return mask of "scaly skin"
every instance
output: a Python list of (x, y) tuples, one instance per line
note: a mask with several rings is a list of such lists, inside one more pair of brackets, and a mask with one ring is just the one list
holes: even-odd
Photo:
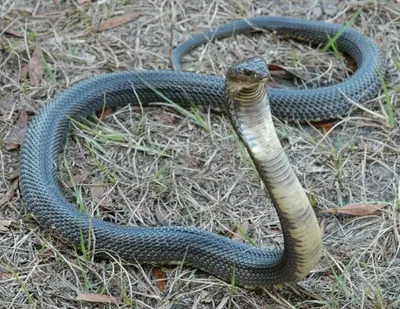
[(285, 254), (279, 262), (279, 268), (286, 270), (286, 274), (292, 276), (286, 281), (298, 281), (304, 278), (319, 260), (322, 252), (322, 242), (320, 229), (314, 212), (307, 197), (286, 156), (276, 133), (272, 119), (269, 102), (265, 85), (268, 80), (269, 74), (266, 65), (262, 59), (257, 57), (239, 63), (231, 67), (227, 73), (225, 93), (227, 100), (229, 118), (239, 137), (246, 147), (269, 194), (280, 217), (285, 247)]
[[(72, 244), (79, 247), (83, 238), (86, 245), (94, 240), (95, 249), (113, 253), (128, 261), (161, 264), (184, 263), (245, 287), (267, 286), (300, 280), (318, 260), (320, 253), (319, 233), (312, 210), (281, 149), (275, 134), (267, 131), (272, 130), (271, 117), (265, 101), (262, 89), (258, 90), (260, 97), (256, 102), (263, 102), (262, 112), (254, 112), (255, 105), (246, 106), (245, 101), (238, 107), (239, 127), (243, 118), (243, 135), (254, 161), (277, 208), (284, 234), (285, 250), (263, 249), (249, 246), (212, 233), (189, 227), (166, 226), (150, 227), (123, 226), (105, 222), (81, 212), (62, 195), (57, 182), (59, 152), (63, 149), (69, 128), (71, 118), (80, 120), (103, 108), (122, 106), (130, 103), (145, 106), (150, 103), (164, 101), (165, 97), (183, 106), (198, 105), (213, 109), (224, 109), (226, 102), (224, 95), (224, 78), (216, 76), (168, 71), (134, 72), (106, 74), (78, 83), (55, 97), (45, 105), (30, 123), (21, 148), (20, 167), (20, 185), (22, 196), (27, 206), (43, 226), (54, 231)], [(375, 43), (354, 30), (346, 29), (337, 40), (338, 47), (356, 60), (357, 70), (347, 81), (328, 87), (303, 90), (269, 89), (268, 96), (273, 114), (282, 119), (304, 121), (329, 119), (346, 114), (352, 106), (351, 100), (361, 103), (375, 96), (380, 87), (379, 77), (384, 71), (383, 57)], [(280, 34), (317, 43), (325, 43), (328, 36), (333, 37), (342, 27), (338, 25), (279, 17), (256, 17), (225, 25), (196, 36), (176, 49), (173, 59), (176, 63), (188, 49), (193, 48), (211, 37), (222, 37), (234, 32), (252, 31), (256, 28), (275, 30)], [(257, 145), (251, 146), (253, 138), (257, 141)], [(267, 168), (271, 161), (273, 166)]]

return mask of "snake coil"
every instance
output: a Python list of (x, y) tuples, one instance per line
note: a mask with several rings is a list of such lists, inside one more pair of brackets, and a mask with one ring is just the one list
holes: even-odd
[[(300, 279), (306, 275), (288, 263), (281, 263), (285, 260), (295, 263), (296, 258), (305, 265), (307, 257), (314, 261), (313, 256), (306, 256), (297, 251), (295, 256), (290, 255), (290, 250), (277, 251), (251, 247), (215, 234), (190, 227), (167, 226), (151, 227), (123, 226), (109, 223), (82, 213), (62, 195), (57, 183), (57, 162), (70, 126), (70, 119), (80, 119), (106, 106), (114, 107), (129, 104), (138, 104), (138, 98), (143, 105), (164, 99), (160, 94), (183, 106), (198, 105), (220, 108), (224, 105), (224, 78), (210, 75), (165, 71), (137, 72), (133, 71), (102, 75), (76, 84), (50, 100), (39, 112), (30, 123), (21, 148), (20, 159), (20, 188), (26, 205), (44, 227), (52, 230), (78, 247), (82, 237), (87, 242), (94, 238), (96, 249), (104, 250), (118, 254), (121, 258), (129, 261), (161, 264), (181, 262), (210, 273), (229, 281), (235, 279), (236, 284), (248, 287), (271, 285)], [(268, 96), (273, 114), (282, 119), (301, 121), (331, 119), (347, 113), (352, 105), (348, 98), (357, 102), (363, 102), (375, 96), (380, 87), (378, 75), (384, 72), (383, 58), (375, 43), (354, 30), (344, 29), (337, 41), (339, 49), (353, 57), (357, 64), (357, 71), (344, 82), (324, 88), (304, 90), (268, 89)], [(173, 56), (174, 67), (178, 69), (181, 57), (189, 50), (210, 39), (248, 31), (275, 30), (278, 34), (322, 44), (342, 30), (342, 26), (289, 18), (260, 16), (224, 25), (195, 36), (177, 48)], [(303, 229), (307, 228), (285, 219), (284, 211), (281, 215), (283, 228)]]

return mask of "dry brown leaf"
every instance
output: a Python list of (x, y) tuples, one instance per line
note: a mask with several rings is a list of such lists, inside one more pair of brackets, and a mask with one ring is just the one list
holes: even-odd
[(27, 112), (31, 113), (35, 113), (37, 111), (29, 104), (30, 103), (17, 95), (12, 95), (12, 94), (1, 91), (0, 92), (0, 115), (7, 115), (9, 116), (12, 112), (24, 110)]
[(14, 110), (16, 104), (16, 100), (14, 98), (11, 94), (0, 91), (0, 115), (5, 115), (9, 114), (8, 111), (13, 111), (13, 108)]
[(87, 177), (91, 175), (91, 172), (86, 170), (83, 170), (81, 173), (73, 176), (73, 181), (71, 180), (65, 181), (64, 184), (67, 188), (70, 188), (74, 186), (74, 184), (82, 184), (85, 180)]
[(98, 114), (99, 119), (102, 120), (109, 118), (107, 117), (113, 114), (113, 108), (105, 108), (101, 110)]
[(178, 122), (179, 120), (179, 118), (172, 114), (168, 113), (158, 113), (153, 116), (156, 120), (164, 121), (170, 124), (174, 124)]
[(279, 79), (276, 81), (283, 80), (290, 81), (294, 83), (296, 79), (302, 80), (301, 79), (301, 78), (293, 73), (289, 71), (283, 67), (279, 65), (275, 64), (268, 64), (268, 70), (270, 71), (272, 79)]
[(185, 165), (191, 168), (197, 168), (201, 166), (202, 166), (202, 162), (199, 157), (187, 155), (182, 157), (182, 161), (183, 161)]
[(94, 180), (96, 181), (93, 181), (90, 188), (91, 196), (94, 202), (98, 204), (99, 205), (103, 205), (105, 204), (105, 200), (104, 196), (105, 192), (105, 185), (103, 182)]
[(1, 197), (0, 202), (0, 206), (1, 206), (6, 203), (10, 201), (13, 197), (18, 187), (19, 182), (19, 178), (17, 178), (12, 181), (10, 186), (6, 193)]
[(167, 221), (168, 216), (164, 210), (163, 209), (162, 210), (160, 205), (159, 205), (155, 208), (155, 212), (154, 212), (159, 224), (162, 225), (167, 225), (169, 224), (168, 219)]
[[(55, 10), (43, 11), (35, 13), (31, 18), (36, 19), (50, 19), (61, 18), (65, 15), (69, 13), (72, 15), (73, 14), (79, 10), (76, 9), (64, 9), (60, 10)], [(54, 2), (57, 0), (53, 0)], [(92, 0), (87, 0), (90, 1)]]
[(108, 303), (119, 304), (123, 304), (121, 298), (102, 294), (92, 293), (81, 293), (83, 294), (79, 294), (76, 298), (76, 300), (80, 301), (84, 301), (96, 303)]
[(233, 49), (232, 52), (235, 56), (236, 58), (240, 60), (243, 59), (244, 59), (244, 55), (242, 51), (235, 49)]
[(330, 131), (335, 123), (336, 122), (330, 121), (322, 121), (318, 122), (312, 122), (311, 125), (316, 128), (318, 129), (322, 129), (325, 133), (326, 132)]
[(90, 176), (91, 172), (89, 171), (85, 171), (85, 170), (80, 173), (81, 174), (75, 175), (73, 176), (74, 182), (78, 184), (82, 184), (87, 177)]
[(92, 25), (92, 29), (90, 29), (94, 32), (97, 32), (106, 30), (114, 28), (126, 23), (127, 23), (140, 16), (142, 14), (138, 12), (133, 12), (135, 13), (132, 13), (120, 16), (117, 16), (104, 21), (97, 26)]
[(0, 266), (0, 279), (9, 279), (13, 278), (13, 275), (10, 273), (5, 269)]
[(36, 46), (29, 62), (29, 78), (33, 85), (39, 85), (44, 73), (44, 68), (42, 60), (42, 52), (39, 46)]
[(12, 94), (1, 91), (0, 92), (0, 113), (5, 113), (5, 111), (10, 112), (25, 110), (26, 112), (33, 113), (35, 112), (35, 109), (25, 100), (16, 95), (12, 95)]
[(299, 76), (292, 72), (286, 69), (281, 66), (274, 64), (268, 64), (268, 68), (271, 74), (271, 80), (267, 82), (268, 87), (276, 88), (285, 87), (293, 88), (297, 88), (297, 85), (301, 83), (303, 79)]
[(351, 204), (348, 204), (342, 207), (333, 208), (321, 211), (323, 213), (334, 213), (345, 214), (355, 216), (364, 216), (372, 214), (381, 209), (389, 205), (391, 205), (387, 203), (355, 203)]
[(4, 141), (5, 141), (6, 149), (9, 150), (13, 150), (18, 148), (21, 144), (24, 136), (27, 130), (28, 120), (28, 115), (26, 111), (22, 110), (17, 121), (6, 137)]
[(167, 285), (166, 276), (165, 274), (160, 268), (156, 267), (152, 269), (153, 278), (155, 279), (158, 286), (161, 292), (164, 292), (166, 288)]
[(240, 227), (237, 227), (233, 229), (233, 233), (234, 232), (230, 238), (233, 240), (237, 241), (244, 242), (244, 236), (247, 235), (249, 228), (249, 222), (250, 221), (246, 220), (241, 223)]
[(287, 73), (292, 74), (290, 73), (281, 66), (276, 64), (270, 63), (272, 64), (267, 64), (268, 68), (268, 69), (271, 73), (272, 74), (278, 73), (277, 74)]
[(6, 27), (2, 25), (0, 25), (0, 32), (3, 32), (3, 30), (5, 34), (8, 34), (19, 38), (23, 38), (24, 36), (23, 34), (13, 30), (9, 28), (6, 29)]
[(29, 72), (29, 64), (27, 64), (23, 66), (20, 73), (19, 80), (20, 81), (24, 81), (27, 76), (28, 76)]

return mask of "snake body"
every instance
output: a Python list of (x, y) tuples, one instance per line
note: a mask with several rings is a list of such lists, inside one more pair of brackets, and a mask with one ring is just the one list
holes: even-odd
[(226, 112), (238, 136), (246, 147), (274, 205), (280, 219), (285, 246), (284, 252), (275, 251), (274, 256), (280, 256), (278, 263), (268, 266), (255, 263), (249, 264), (246, 270), (246, 274), (238, 273), (237, 277), (241, 280), (250, 274), (253, 281), (259, 284), (265, 283), (267, 269), (270, 282), (277, 279), (277, 283), (296, 281), (304, 278), (320, 259), (322, 248), (321, 232), (314, 212), (306, 195), (287, 158), (276, 133), (272, 119), (266, 84), (270, 77), (266, 64), (261, 58), (255, 57), (235, 64), (227, 71), (225, 92), (226, 104)]
[[(172, 263), (182, 263), (203, 270), (223, 279), (245, 287), (265, 286), (301, 280), (319, 259), (320, 247), (314, 245), (315, 237), (304, 237), (306, 232), (313, 235), (318, 232), (315, 219), (309, 206), (304, 207), (304, 192), (299, 196), (274, 188), (270, 178), (266, 177), (265, 182), (277, 207), (284, 234), (285, 250), (271, 250), (251, 247), (215, 234), (191, 227), (169, 226), (146, 227), (124, 226), (109, 223), (82, 213), (62, 195), (57, 182), (58, 170), (56, 164), (60, 152), (64, 146), (71, 119), (79, 119), (105, 107), (122, 106), (131, 103), (145, 106), (149, 103), (163, 101), (165, 97), (183, 106), (199, 105), (226, 110), (225, 78), (210, 75), (167, 71), (147, 71), (141, 72), (125, 72), (102, 75), (76, 84), (55, 97), (43, 107), (30, 123), (21, 148), (20, 161), (20, 187), (24, 201), (40, 223), (78, 247), (84, 239), (86, 245), (94, 243), (96, 249), (115, 253), (127, 261), (161, 264)], [(272, 112), (279, 118), (298, 121), (331, 119), (347, 113), (352, 105), (348, 98), (357, 102), (363, 102), (373, 97), (379, 89), (379, 76), (384, 70), (383, 58), (375, 43), (354, 30), (344, 29), (337, 41), (338, 48), (347, 53), (355, 59), (358, 69), (348, 80), (333, 86), (308, 90), (268, 89), (268, 96)], [(227, 24), (194, 37), (178, 47), (172, 59), (179, 70), (178, 62), (186, 51), (202, 43), (205, 39), (218, 38), (233, 33), (252, 31), (259, 29), (275, 30), (280, 34), (317, 43), (327, 42), (327, 36), (333, 37), (341, 30), (341, 26), (281, 17), (256, 17)], [(292, 181), (294, 174), (289, 172), (283, 179), (278, 178), (280, 172), (275, 171), (279, 181), (288, 189), (293, 184), (293, 192), (299, 192), (297, 181)], [(264, 173), (264, 165), (268, 165), (268, 159), (262, 156), (262, 163), (257, 163), (257, 145), (249, 151), (260, 173)], [(258, 125), (247, 122), (247, 116), (232, 117), (232, 122), (237, 129), (246, 123), (251, 128)], [(274, 159), (274, 168), (282, 167), (285, 174), (290, 165), (283, 159)], [(296, 207), (296, 203), (286, 203), (287, 198), (297, 200), (302, 207), (291, 209), (297, 215), (288, 214), (287, 204)], [(262, 150), (267, 151), (269, 142), (277, 147), (277, 139), (264, 139)], [(271, 121), (266, 110), (270, 107), (262, 109), (266, 124)], [(269, 129), (269, 125), (265, 124), (263, 130)], [(251, 134), (258, 134), (258, 129)]]

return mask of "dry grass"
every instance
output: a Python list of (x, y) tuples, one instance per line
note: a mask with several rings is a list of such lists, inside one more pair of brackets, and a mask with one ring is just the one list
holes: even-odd
[[(400, 262), (399, 169), (400, 133), (398, 125), (388, 127), (387, 100), (393, 105), (396, 120), (400, 117), (398, 110), (400, 71), (399, 27), (400, 9), (391, 1), (346, 1), (339, 6), (333, 17), (322, 14), (321, 18), (342, 24), (361, 8), (354, 27), (375, 39), (385, 54), (388, 66), (386, 79), (387, 94), (382, 93), (367, 105), (368, 111), (355, 111), (327, 132), (306, 126), (277, 123), (285, 148), (306, 190), (316, 200), (316, 211), (356, 202), (383, 201), (392, 205), (377, 215), (356, 218), (318, 214), (325, 231), (323, 257), (317, 268), (301, 284), (276, 290), (246, 291), (195, 270), (183, 267), (165, 267), (168, 286), (161, 291), (149, 265), (131, 265), (112, 258), (102, 261), (94, 260), (90, 254), (82, 255), (39, 226), (27, 212), (18, 193), (13, 199), (0, 207), (0, 220), (12, 220), (7, 232), (0, 229), (0, 308), (329, 308), (399, 308)], [(270, 208), (258, 178), (245, 152), (234, 137), (224, 117), (203, 111), (190, 118), (169, 107), (154, 107), (143, 111), (135, 107), (127, 107), (113, 113), (103, 121), (95, 120), (75, 129), (64, 154), (62, 180), (67, 196), (94, 214), (121, 224), (178, 224), (196, 226), (215, 232), (226, 233), (242, 222), (250, 222), (249, 235), (257, 245), (269, 245), (281, 242), (276, 215)], [(287, 15), (315, 19), (318, 13), (316, 1), (302, 1), (302, 5), (284, 1), (245, 1), (101, 1), (81, 5), (74, 1), (55, 5), (51, 2), (7, 0), (0, 4), (2, 23), (23, 34), (23, 38), (6, 35), (0, 36), (0, 102), (14, 100), (37, 109), (61, 90), (80, 80), (108, 72), (129, 69), (168, 69), (171, 46), (208, 27), (219, 25), (232, 19), (259, 14)], [(256, 54), (291, 69), (314, 85), (336, 82), (347, 78), (346, 62), (330, 54), (323, 54), (308, 46), (282, 40), (271, 34), (240, 36), (209, 44), (185, 57), (184, 69), (221, 75), (238, 58)], [(0, 113), (0, 197), (9, 189), (11, 177), (18, 169), (18, 152), (5, 150), (4, 139), (18, 115), (16, 111)], [(40, 45), (49, 69), (37, 87), (21, 77), (36, 43)], [(109, 18), (140, 11), (138, 19), (112, 30), (92, 34), (89, 28)], [(121, 304), (91, 303), (75, 300), (82, 293), (98, 293), (119, 297)], [(95, 187), (106, 193), (102, 200), (95, 201), (96, 194)], [(86, 178), (74, 185), (69, 174)], [(104, 134), (94, 134), (86, 128), (95, 128)]]

